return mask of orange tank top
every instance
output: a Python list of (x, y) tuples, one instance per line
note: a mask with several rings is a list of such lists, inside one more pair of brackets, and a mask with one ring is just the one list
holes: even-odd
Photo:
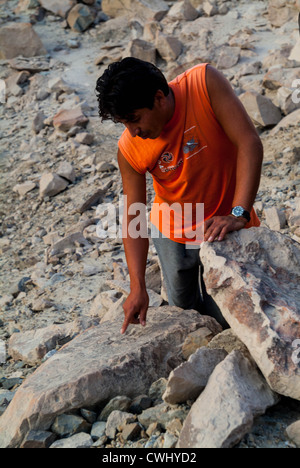
[[(181, 243), (193, 242), (200, 243), (199, 237), (192, 234), (203, 225), (203, 221), (217, 215), (228, 215), (231, 210), (235, 190), (237, 149), (230, 140), (217, 120), (211, 105), (206, 85), (206, 64), (200, 64), (188, 70), (169, 83), (175, 98), (175, 110), (173, 116), (157, 139), (144, 140), (138, 137), (133, 138), (126, 128), (119, 141), (120, 150), (131, 166), (139, 173), (144, 174), (149, 171), (153, 178), (153, 186), (156, 194), (151, 212), (151, 222), (168, 238)], [(250, 221), (245, 227), (259, 226), (260, 223), (253, 208)]]

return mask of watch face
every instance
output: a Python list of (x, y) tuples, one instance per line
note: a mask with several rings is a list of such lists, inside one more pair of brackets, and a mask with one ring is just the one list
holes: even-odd
[(232, 211), (232, 214), (237, 217), (242, 216), (244, 212), (244, 209), (242, 207), (238, 206), (236, 207), (234, 207)]

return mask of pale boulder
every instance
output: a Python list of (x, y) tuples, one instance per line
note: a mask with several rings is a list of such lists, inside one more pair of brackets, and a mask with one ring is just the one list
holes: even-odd
[(178, 441), (177, 448), (230, 448), (237, 444), (251, 429), (254, 418), (259, 415), (264, 414), (267, 408), (274, 405), (278, 400), (277, 396), (270, 388), (255, 366), (238, 351), (232, 351), (221, 363), (217, 365), (211, 376), (205, 389), (193, 405), (188, 416), (185, 421)]
[(201, 257), (204, 267), (204, 279), (208, 293), (213, 297), (233, 331), (245, 345), (271, 387), (277, 393), (300, 400), (300, 371), (293, 346), (300, 337), (300, 292), (299, 288), (300, 278), (300, 248), (298, 243), (275, 231), (261, 227), (246, 229), (228, 234), (226, 239), (220, 243), (203, 243), (201, 247)]
[(120, 335), (121, 322), (106, 323), (87, 329), (63, 347), (37, 369), (18, 389), (12, 401), (0, 420), (0, 447), (15, 447), (19, 446), (29, 430), (48, 430), (58, 414), (67, 413), (76, 408), (83, 408), (102, 403), (118, 395), (125, 395), (131, 398), (147, 393), (151, 384), (157, 379), (168, 376), (171, 370), (182, 362), (183, 358), (179, 355), (178, 350), (188, 333), (196, 330), (201, 323), (200, 315), (197, 311), (168, 307), (149, 308), (146, 327), (130, 325), (125, 335)]

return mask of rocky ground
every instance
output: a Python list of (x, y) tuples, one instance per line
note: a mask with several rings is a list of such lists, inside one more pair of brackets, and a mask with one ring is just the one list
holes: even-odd
[[(47, 10), (47, 1), (0, 1), (0, 28), (8, 22), (30, 22), (47, 51), (37, 59), (15, 60), (5, 56), (0, 62), (0, 79), (5, 80), (5, 98), (0, 104), (1, 123), (0, 130), (0, 219), (0, 359), (0, 390), (14, 392), (39, 365), (14, 358), (7, 352), (7, 344), (13, 334), (76, 321), (83, 330), (104, 316), (106, 311), (123, 296), (108, 280), (128, 280), (124, 253), (121, 238), (97, 237), (95, 228), (102, 211), (96, 210), (97, 205), (113, 204), (118, 211), (122, 188), (116, 160), (117, 143), (123, 127), (99, 120), (94, 89), (96, 80), (111, 61), (132, 54), (147, 60), (154, 48), (156, 62), (169, 79), (200, 61), (208, 61), (223, 71), (242, 100), (256, 124), (264, 145), (265, 153), (261, 183), (257, 197), (256, 207), (262, 223), (300, 242), (300, 200), (299, 195), (300, 173), (299, 105), (290, 98), (297, 90), (296, 78), (300, 76), (300, 51), (298, 61), (289, 56), (299, 37), (296, 13), (282, 22), (283, 10), (271, 18), (267, 1), (234, 1), (192, 2), (198, 10), (178, 10), (152, 23), (131, 13), (130, 19), (121, 16), (111, 19), (105, 2), (90, 2), (94, 21), (82, 31), (77, 31), (60, 15)], [(238, 448), (264, 447), (277, 448), (294, 447), (285, 434), (285, 427), (299, 418), (299, 403), (284, 397), (280, 403), (270, 409), (256, 421), (251, 432), (239, 443)], [(163, 446), (164, 439), (158, 427), (140, 436), (140, 442), (127, 440), (93, 438), (97, 446)], [(159, 296), (161, 287), (157, 257), (151, 245), (148, 263), (148, 285)], [(161, 45), (166, 37), (176, 38), (177, 44), (166, 41), (164, 49), (154, 38), (159, 29)], [(268, 101), (257, 105), (255, 92)], [(95, 422), (99, 414), (81, 415)], [(148, 178), (149, 201), (153, 196), (151, 182)], [(58, 114), (63, 109), (71, 109), (71, 115)], [(152, 45), (146, 51), (141, 39)], [(167, 2), (170, 8), (183, 2)], [(161, 395), (151, 401), (159, 404)], [(170, 431), (176, 437), (177, 426)], [(180, 410), (187, 412), (188, 404)]]

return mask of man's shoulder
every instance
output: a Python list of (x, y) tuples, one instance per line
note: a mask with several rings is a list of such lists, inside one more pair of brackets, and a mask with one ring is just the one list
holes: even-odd
[(192, 67), (188, 68), (171, 81), (170, 80), (170, 84), (175, 84), (175, 83), (179, 84), (182, 80), (188, 80), (193, 78), (197, 76), (201, 76), (204, 72), (205, 75), (206, 66), (207, 68), (208, 63), (201, 63), (197, 64)]

